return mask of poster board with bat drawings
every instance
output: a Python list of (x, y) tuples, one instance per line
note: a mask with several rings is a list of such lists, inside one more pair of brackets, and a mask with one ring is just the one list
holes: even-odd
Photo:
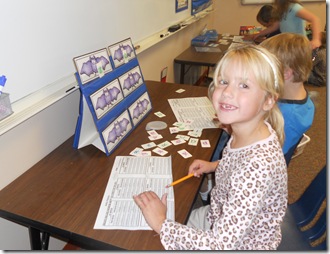
[(76, 127), (73, 146), (78, 149), (91, 144), (98, 148), (109, 156), (131, 132), (145, 117), (152, 109), (152, 105), (134, 49), (130, 38), (111, 45), (106, 48), (91, 52), (73, 59), (77, 71), (75, 74), (81, 93), (79, 109), (79, 114)]

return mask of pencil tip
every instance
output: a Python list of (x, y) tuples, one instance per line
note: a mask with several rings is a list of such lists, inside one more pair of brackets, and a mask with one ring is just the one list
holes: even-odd
[(165, 188), (169, 188), (169, 185), (166, 185)]

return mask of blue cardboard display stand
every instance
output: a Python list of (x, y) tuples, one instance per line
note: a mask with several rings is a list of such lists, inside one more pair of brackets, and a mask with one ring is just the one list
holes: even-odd
[(73, 147), (78, 149), (88, 145), (92, 144), (109, 156), (132, 131), (146, 116), (152, 109), (152, 105), (139, 65), (134, 49), (130, 39), (127, 39), (108, 47), (109, 54), (105, 55), (103, 50), (87, 54), (74, 59), (77, 71), (75, 75), (78, 82), (81, 93), (79, 109), (79, 114), (76, 127)]

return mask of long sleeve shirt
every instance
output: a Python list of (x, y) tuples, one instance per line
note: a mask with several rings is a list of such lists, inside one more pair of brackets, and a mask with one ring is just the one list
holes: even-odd
[(211, 230), (204, 230), (191, 227), (166, 219), (162, 226), (160, 234), (161, 241), (165, 249), (172, 250), (275, 250), (281, 241), (281, 232), (280, 225), (284, 217), (287, 206), (287, 169), (281, 146), (273, 129), (267, 124), (271, 134), (268, 138), (245, 147), (236, 149), (231, 148), (232, 137), (228, 142), (228, 146), (224, 149), (223, 156), (215, 172), (216, 184), (211, 193), (211, 203), (207, 218), (211, 226)]

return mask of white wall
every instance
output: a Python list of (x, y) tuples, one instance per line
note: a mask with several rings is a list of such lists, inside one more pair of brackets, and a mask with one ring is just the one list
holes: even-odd
[[(55, 104), (47, 108), (21, 124), (15, 128), (0, 136), (0, 170), (1, 174), (0, 185), (0, 190), (8, 184), (23, 173), (57, 147), (71, 136), (74, 132), (78, 114), (79, 96), (79, 91), (75, 91)], [(27, 228), (15, 224), (4, 220), (0, 218), (0, 249), (11, 250), (25, 250), (30, 248)], [(50, 242), (50, 248), (61, 249), (65, 243), (53, 239)]]
[[(57, 147), (74, 134), (78, 114), (79, 96), (78, 90), (62, 99), (21, 124), (13, 129), (0, 136), (0, 190), (8, 184), (23, 173)], [(197, 22), (138, 55), (138, 60), (145, 80), (160, 80), (160, 72), (166, 65), (168, 68), (168, 82), (174, 82), (176, 70), (174, 66), (173, 59), (189, 46), (191, 38), (200, 33), (203, 27), (207, 24), (212, 28), (212, 15), (209, 16)], [(30, 248), (27, 228), (2, 219), (0, 219), (0, 249), (13, 250), (26, 250)], [(50, 249), (55, 250), (62, 249), (65, 243), (51, 237), (50, 244)]]
[[(191, 16), (190, 9), (175, 13), (175, 0), (164, 0), (160, 1), (146, 0), (133, 1), (129, 0), (47, 0), (1, 0), (1, 7), (0, 23), (1, 37), (0, 57), (1, 75), (7, 75), (6, 92), (10, 93), (13, 102), (57, 80), (74, 72), (73, 58), (108, 46), (130, 36), (133, 42), (141, 40), (173, 24)], [(152, 15), (151, 10), (157, 15)]]
[[(167, 38), (146, 51), (143, 52), (138, 55), (138, 58), (143, 75), (146, 80), (153, 80), (160, 81), (161, 71), (163, 68), (168, 67), (167, 78), (167, 82), (179, 83), (180, 66), (178, 64), (174, 64), (173, 59), (180, 54), (186, 49), (190, 46), (191, 39), (199, 34), (206, 25), (210, 30), (213, 26), (213, 17), (211, 13), (210, 15), (191, 25), (187, 28)], [(185, 76), (185, 83), (189, 84), (193, 84), (199, 77), (198, 72), (198, 68), (191, 68)]]

